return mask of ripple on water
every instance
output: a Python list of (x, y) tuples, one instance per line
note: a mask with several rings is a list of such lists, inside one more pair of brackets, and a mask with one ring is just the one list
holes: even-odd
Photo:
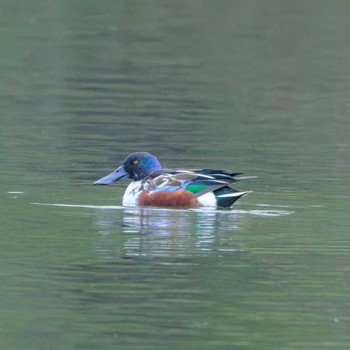
[[(33, 205), (41, 205), (63, 207), (79, 208), (83, 208), (105, 210), (134, 210), (147, 209), (148, 211), (167, 212), (171, 211), (172, 212), (176, 211), (177, 212), (187, 212), (191, 211), (203, 213), (223, 213), (228, 215), (237, 214), (248, 214), (260, 216), (284, 216), (289, 215), (294, 213), (294, 211), (288, 210), (277, 209), (261, 210), (254, 209), (250, 210), (226, 209), (201, 208), (193, 209), (180, 209), (148, 207), (146, 208), (134, 207), (130, 207), (106, 205), (92, 205), (76, 204), (54, 203), (30, 203)], [(258, 204), (255, 206), (264, 207), (262, 206), (270, 207), (270, 204)], [(287, 208), (287, 206), (278, 206), (282, 208)]]

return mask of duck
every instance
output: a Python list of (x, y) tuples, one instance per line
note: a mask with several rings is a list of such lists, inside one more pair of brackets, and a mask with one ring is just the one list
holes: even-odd
[(252, 191), (238, 191), (232, 188), (230, 184), (249, 178), (255, 178), (252, 176), (239, 176), (243, 173), (236, 173), (226, 170), (209, 168), (193, 170), (172, 170), (163, 169), (158, 159), (148, 152), (136, 152), (129, 155), (120, 166), (112, 172), (96, 181), (93, 185), (109, 185), (117, 181), (128, 178), (132, 180), (125, 191), (122, 202), (123, 206), (193, 208), (205, 207), (218, 208), (229, 208), (240, 198), (245, 196)]

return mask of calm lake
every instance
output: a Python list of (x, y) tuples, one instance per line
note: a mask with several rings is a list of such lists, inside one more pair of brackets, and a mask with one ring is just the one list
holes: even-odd
[[(1, 224), (0, 266), (0, 346), (1, 350), (94, 349), (150, 350), (159, 349), (224, 349), (261, 350), (350, 349), (350, 224), (349, 220), (350, 150), (349, 142), (350, 128), (350, 1), (253, 1), (65, 1), (5, 1), (1, 4), (0, 21), (0, 144), (1, 148), (0, 191)], [(122, 196), (129, 180), (103, 187), (91, 184), (118, 166), (127, 155), (136, 151), (147, 151), (157, 156), (165, 168), (223, 168), (259, 177), (236, 184), (235, 189), (253, 191), (228, 210), (187, 210), (122, 207)]]

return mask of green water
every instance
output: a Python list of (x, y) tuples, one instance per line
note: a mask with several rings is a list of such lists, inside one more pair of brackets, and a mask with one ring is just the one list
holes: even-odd
[[(350, 149), (349, 97), (350, 79), (349, 4), (344, 1), (103, 1), (4, 1), (0, 15), (0, 122), (0, 210), (1, 214), (0, 277), (0, 350), (97, 349), (348, 349), (350, 341), (350, 278), (349, 193)], [(155, 153), (165, 167), (186, 168), (216, 167), (257, 175), (257, 179), (239, 183), (237, 190), (254, 190), (230, 210), (179, 210), (123, 208), (120, 201), (128, 180), (104, 187), (93, 187), (92, 183), (113, 169), (130, 153), (139, 150)]]

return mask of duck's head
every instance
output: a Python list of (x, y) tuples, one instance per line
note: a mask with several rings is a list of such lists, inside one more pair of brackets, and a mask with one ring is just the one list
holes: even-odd
[(107, 185), (124, 178), (129, 178), (136, 181), (144, 179), (152, 173), (156, 171), (161, 170), (161, 165), (156, 157), (146, 152), (137, 152), (130, 155), (124, 160), (123, 164), (111, 173), (95, 182), (94, 185)]

